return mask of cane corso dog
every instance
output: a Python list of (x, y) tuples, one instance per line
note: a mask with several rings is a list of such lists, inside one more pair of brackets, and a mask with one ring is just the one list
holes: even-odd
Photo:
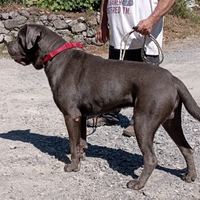
[(183, 175), (182, 179), (187, 182), (191, 182), (195, 180), (197, 176), (193, 155), (193, 150), (184, 137), (181, 124), (181, 113), (182, 103), (184, 104), (188, 112), (195, 118), (200, 121), (200, 109), (184, 84), (177, 78), (168, 71), (160, 67), (156, 67), (146, 63), (104, 59), (74, 48), (67, 49), (61, 52), (47, 62), (43, 63), (44, 58), (51, 52), (57, 49), (67, 42), (54, 32), (41, 25), (26, 25), (20, 29), (16, 40), (11, 41), (7, 45), (10, 56), (17, 62), (26, 65), (32, 64), (38, 70), (44, 68), (47, 77), (52, 91), (54, 100), (57, 106), (63, 114), (68, 132), (70, 145), (71, 157), (71, 163), (64, 166), (65, 172), (80, 171), (80, 161), (84, 159), (87, 147), (86, 136), (86, 120), (87, 116), (97, 115), (118, 109), (128, 107), (134, 107), (134, 115), (133, 115), (135, 135), (144, 160), (144, 168), (141, 174), (138, 178), (127, 183), (127, 187), (133, 189), (138, 190), (144, 187), (147, 181), (157, 164), (157, 159), (153, 147), (153, 141), (156, 130), (162, 125), (169, 135), (179, 148), (187, 164), (187, 173)]

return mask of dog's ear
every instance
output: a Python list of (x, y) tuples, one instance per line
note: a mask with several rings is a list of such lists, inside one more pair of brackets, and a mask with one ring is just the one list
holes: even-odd
[(39, 38), (40, 38), (41, 32), (38, 28), (39, 27), (28, 25), (27, 24), (26, 37), (26, 46), (27, 50), (29, 50), (34, 47), (34, 46)]

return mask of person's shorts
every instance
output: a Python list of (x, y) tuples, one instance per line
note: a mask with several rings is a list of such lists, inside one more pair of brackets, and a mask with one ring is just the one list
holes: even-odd
[[(143, 60), (141, 56), (141, 50), (143, 49), (135, 49), (131, 50), (126, 50), (124, 58), (124, 60), (134, 61), (143, 62)], [(109, 46), (109, 59), (114, 59), (119, 60), (120, 56), (120, 51), (119, 49), (115, 49), (113, 46)], [(151, 62), (155, 63), (159, 63), (159, 56), (157, 55), (145, 55), (147, 59)]]

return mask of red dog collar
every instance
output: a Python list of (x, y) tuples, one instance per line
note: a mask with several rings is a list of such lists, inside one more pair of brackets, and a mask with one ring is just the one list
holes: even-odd
[(65, 43), (64, 45), (57, 49), (51, 52), (44, 58), (43, 63), (45, 63), (50, 60), (58, 54), (64, 50), (69, 49), (74, 47), (78, 47), (83, 48), (83, 44), (77, 43)]

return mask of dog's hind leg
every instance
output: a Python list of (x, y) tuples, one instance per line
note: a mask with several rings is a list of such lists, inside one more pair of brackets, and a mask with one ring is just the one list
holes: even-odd
[(168, 119), (164, 124), (163, 122), (163, 126), (168, 133), (172, 139), (176, 144), (180, 150), (186, 162), (187, 166), (187, 173), (185, 173), (182, 177), (183, 180), (187, 182), (191, 182), (195, 180), (197, 176), (193, 155), (194, 151), (193, 150), (188, 143), (183, 133), (183, 131), (181, 125), (181, 111), (182, 103), (180, 102), (178, 107), (177, 107), (175, 111), (175, 115), (173, 119)]
[(64, 116), (67, 129), (68, 130), (70, 147), (71, 155), (71, 163), (65, 165), (64, 170), (67, 172), (75, 171), (75, 172), (80, 170), (80, 155), (82, 150), (81, 143), (81, 117), (74, 118), (68, 115), (66, 116)]
[(159, 123), (153, 121), (157, 121), (150, 115), (152, 114), (138, 114), (136, 110), (135, 109), (134, 116), (134, 127), (137, 140), (140, 149), (143, 155), (144, 163), (144, 168), (140, 176), (136, 180), (132, 180), (126, 184), (128, 188), (138, 190), (144, 187), (148, 179), (153, 171), (157, 165), (157, 160), (153, 147), (153, 141), (154, 135), (156, 131), (159, 126)]

